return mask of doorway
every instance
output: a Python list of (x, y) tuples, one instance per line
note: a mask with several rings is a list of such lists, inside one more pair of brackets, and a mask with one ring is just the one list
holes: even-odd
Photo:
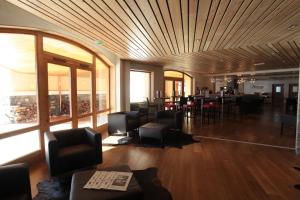
[(298, 96), (298, 84), (289, 84), (289, 98), (297, 98)]
[(164, 88), (165, 86), (164, 92), (165, 90), (165, 97), (170, 97), (170, 100), (174, 101), (178, 98), (183, 95), (183, 80), (181, 79), (166, 78), (165, 81)]
[(48, 99), (49, 119), (50, 129), (51, 131), (74, 128), (77, 127), (93, 127), (92, 112), (92, 71), (89, 69), (85, 69), (74, 66), (68, 64), (54, 63), (47, 62), (48, 84)]
[(272, 105), (275, 106), (282, 106), (284, 101), (284, 84), (272, 84)]

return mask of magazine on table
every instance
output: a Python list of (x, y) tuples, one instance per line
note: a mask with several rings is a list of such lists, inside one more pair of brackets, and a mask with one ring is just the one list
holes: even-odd
[(109, 171), (96, 171), (84, 186), (85, 189), (102, 189), (113, 190), (126, 191), (127, 189), (132, 176), (132, 172), (127, 172)]

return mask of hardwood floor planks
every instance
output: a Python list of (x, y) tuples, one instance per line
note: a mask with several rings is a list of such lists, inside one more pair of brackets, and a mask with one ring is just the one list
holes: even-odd
[[(104, 161), (99, 167), (103, 168), (115, 165), (119, 165), (128, 164), (132, 170), (144, 169), (150, 167), (154, 167), (158, 168), (158, 176), (163, 186), (167, 188), (172, 194), (174, 200), (197, 200), (201, 199), (210, 200), (258, 200), (283, 200), (300, 200), (300, 191), (293, 188), (294, 184), (300, 183), (300, 173), (292, 167), (296, 166), (300, 166), (300, 157), (296, 155), (293, 150), (276, 148), (236, 142), (202, 138), (201, 137), (200, 142), (187, 145), (182, 148), (167, 147), (163, 148), (137, 147), (133, 145), (123, 145), (108, 148), (104, 147), (103, 157)], [(225, 120), (221, 123), (217, 122), (214, 124), (200, 127), (193, 119), (185, 129), (185, 132), (199, 135), (226, 136), (232, 139), (256, 140), (256, 142), (273, 141), (287, 138), (277, 138), (277, 131), (272, 138), (272, 132), (279, 128), (273, 127), (275, 122), (270, 121), (270, 116), (267, 111), (264, 115), (247, 117), (235, 123), (231, 120)], [(44, 161), (39, 161), (31, 166), (31, 180), (33, 195), (37, 193), (35, 185), (40, 181), (49, 178), (47, 168)], [(254, 134), (259, 134), (263, 138), (254, 137)], [(259, 123), (254, 119), (260, 119)], [(264, 132), (259, 130), (264, 128)], [(256, 122), (256, 126), (252, 125)], [(286, 133), (291, 137), (290, 133)]]

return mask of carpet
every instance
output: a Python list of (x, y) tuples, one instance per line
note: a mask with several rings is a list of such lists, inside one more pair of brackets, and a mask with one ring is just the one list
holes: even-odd
[[(133, 174), (140, 185), (144, 191), (144, 200), (172, 200), (172, 197), (169, 191), (161, 185), (161, 183), (157, 176), (158, 168), (149, 168), (144, 170), (132, 170)], [(46, 180), (41, 182), (37, 184), (38, 194), (32, 200), (69, 200), (69, 195), (71, 184), (71, 175), (70, 177), (66, 177), (62, 179), (58, 179)]]
[(134, 137), (132, 140), (132, 144), (139, 147), (157, 147), (161, 148), (168, 147), (183, 148), (183, 146), (191, 144), (200, 142), (200, 138), (195, 136), (191, 134), (187, 134), (182, 132), (178, 132), (174, 131), (166, 134), (165, 133), (163, 145), (159, 140), (155, 139), (147, 138), (143, 138), (143, 142), (141, 144), (138, 137)]

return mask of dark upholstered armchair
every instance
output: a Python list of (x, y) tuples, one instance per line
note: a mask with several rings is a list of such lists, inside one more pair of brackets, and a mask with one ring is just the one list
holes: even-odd
[(183, 113), (182, 111), (166, 110), (164, 111), (160, 111), (156, 113), (156, 121), (159, 123), (168, 125), (169, 129), (173, 129), (181, 131), (182, 130), (183, 120)]
[(120, 112), (112, 113), (108, 114), (108, 131), (109, 135), (115, 134), (115, 133), (119, 134), (123, 134), (128, 133), (128, 132), (138, 128), (139, 126), (139, 112), (137, 111), (132, 111), (128, 112)]
[(28, 165), (21, 163), (22, 164), (17, 164), (2, 166), (0, 168), (0, 199), (19, 200), (32, 200), (31, 191), (29, 174), (29, 170)]
[(102, 145), (101, 134), (99, 134), (90, 128), (79, 128), (75, 129), (72, 129), (53, 132), (46, 132), (44, 136), (45, 138), (45, 154), (47, 163), (49, 170), (51, 176), (59, 175), (73, 170), (95, 165), (102, 162)]
[(138, 111), (139, 113), (139, 122), (141, 126), (142, 123), (146, 123), (148, 122), (148, 118), (149, 110), (147, 106), (147, 103), (130, 103), (130, 111)]

